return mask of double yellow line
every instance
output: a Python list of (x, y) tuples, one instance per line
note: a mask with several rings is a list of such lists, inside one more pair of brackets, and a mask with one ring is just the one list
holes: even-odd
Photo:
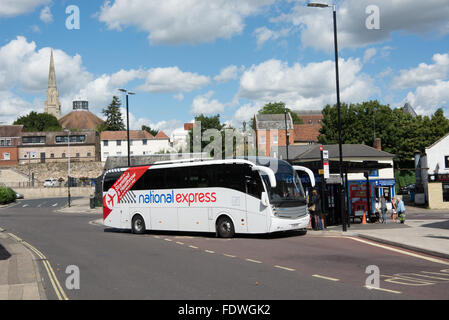
[(50, 263), (44, 254), (43, 254), (37, 249), (33, 246), (22, 239), (18, 237), (11, 233), (7, 233), (17, 241), (23, 244), (36, 254), (41, 260), (47, 272), (49, 278), (56, 294), (59, 300), (69, 300), (57, 278), (55, 273)]

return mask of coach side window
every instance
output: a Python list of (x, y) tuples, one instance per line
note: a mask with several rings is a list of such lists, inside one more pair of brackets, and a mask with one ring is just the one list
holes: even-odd
[(245, 169), (245, 176), (246, 182), (247, 194), (257, 198), (257, 199), (261, 199), (261, 195), (264, 190), (262, 183), (261, 178), (258, 172), (254, 171), (253, 171), (249, 168), (248, 167), (246, 171)]
[(104, 178), (103, 187), (103, 191), (106, 192), (111, 188), (118, 179), (121, 176), (122, 172), (110, 172), (112, 173), (108, 173)]
[(163, 169), (155, 169), (153, 170), (148, 170), (145, 175), (144, 179), (145, 189), (150, 190), (163, 189), (167, 189), (172, 187), (167, 185), (165, 181), (165, 170)]
[(234, 165), (224, 164), (225, 165), (220, 165), (216, 167), (215, 174), (214, 187), (230, 188), (239, 191), (246, 193), (246, 189), (245, 185), (243, 167), (238, 165)]

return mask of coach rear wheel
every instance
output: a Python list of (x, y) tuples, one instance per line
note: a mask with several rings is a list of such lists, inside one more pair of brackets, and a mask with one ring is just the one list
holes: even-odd
[(232, 220), (228, 217), (222, 217), (218, 220), (217, 225), (217, 233), (219, 237), (224, 238), (231, 238), (233, 237), (235, 233), (233, 224)]
[(143, 217), (139, 215), (137, 215), (133, 218), (132, 223), (132, 232), (135, 234), (141, 234), (145, 233), (145, 223)]

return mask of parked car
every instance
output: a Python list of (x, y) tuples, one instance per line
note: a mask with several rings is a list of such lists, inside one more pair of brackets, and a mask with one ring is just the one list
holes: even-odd
[(57, 179), (49, 178), (51, 179), (46, 179), (43, 184), (44, 187), (59, 187), (59, 185), (60, 185), (58, 180)]
[(24, 195), (16, 192), (16, 191), (13, 190), (16, 195), (16, 199), (24, 199)]

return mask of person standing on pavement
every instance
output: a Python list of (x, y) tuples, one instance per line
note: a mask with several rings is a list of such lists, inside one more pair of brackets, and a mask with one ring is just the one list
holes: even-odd
[(392, 202), (392, 213), (391, 217), (393, 221), (393, 223), (396, 223), (397, 213), (397, 201), (395, 197), (393, 197)]
[(406, 211), (404, 203), (402, 199), (398, 198), (397, 201), (397, 206), (396, 204), (397, 210), (397, 215), (399, 219), (400, 223), (402, 223), (402, 225), (405, 221), (405, 217)]
[(387, 209), (387, 205), (386, 200), (384, 195), (382, 195), (380, 201), (381, 212), (382, 220), (382, 224), (386, 224), (387, 219), (386, 215)]
[(309, 210), (311, 213), (311, 220), (312, 218), (315, 225), (315, 230), (320, 230), (320, 217), (322, 213), (321, 206), (321, 200), (319, 194), (315, 188), (312, 193), (311, 202), (310, 200), (309, 206)]

